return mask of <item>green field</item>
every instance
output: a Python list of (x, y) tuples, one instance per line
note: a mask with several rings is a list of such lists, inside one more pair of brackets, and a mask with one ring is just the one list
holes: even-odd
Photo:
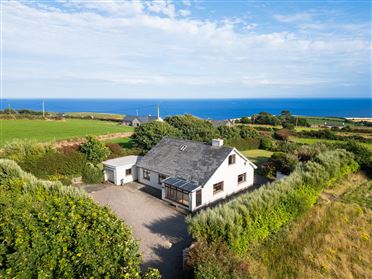
[[(291, 137), (290, 140), (298, 143), (309, 144), (314, 144), (318, 142), (334, 143), (337, 142), (342, 142), (344, 141), (334, 140), (325, 139), (309, 138), (303, 138)], [(372, 150), (372, 143), (359, 143), (361, 144)]]
[[(323, 124), (327, 123), (327, 125), (341, 125), (346, 122), (346, 119), (339, 117), (325, 117), (307, 116), (299, 116), (300, 118), (304, 118), (312, 125), (317, 125), (315, 126), (321, 125), (325, 125)], [(352, 125), (352, 123), (348, 123), (348, 125)]]
[(118, 125), (117, 123), (105, 121), (72, 119), (68, 119), (63, 121), (32, 120), (0, 120), (0, 146), (9, 141), (16, 139), (29, 139), (42, 142), (59, 140), (73, 138), (83, 137), (87, 135), (100, 135), (114, 133), (134, 131), (132, 127)]
[(133, 146), (133, 144), (131, 138), (127, 137), (123, 138), (117, 138), (106, 141), (108, 143), (116, 143), (120, 145), (124, 148), (132, 148)]
[(65, 115), (69, 117), (89, 117), (101, 119), (115, 119), (122, 120), (124, 116), (125, 115), (119, 114), (114, 114), (102, 113), (84, 112), (69, 112), (65, 114)]
[(257, 149), (253, 149), (251, 150), (247, 150), (242, 152), (243, 156), (244, 155), (255, 164), (261, 164), (268, 160), (273, 153), (273, 152), (265, 150)]

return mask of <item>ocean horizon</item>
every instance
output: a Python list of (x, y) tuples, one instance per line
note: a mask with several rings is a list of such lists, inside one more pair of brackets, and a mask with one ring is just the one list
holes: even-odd
[(42, 102), (44, 102), (45, 110), (53, 112), (90, 112), (135, 115), (156, 115), (158, 103), (160, 107), (160, 115), (163, 117), (173, 115), (189, 113), (198, 117), (209, 119), (223, 119), (236, 118), (257, 113), (264, 111), (274, 114), (278, 114), (283, 110), (289, 110), (293, 115), (316, 116), (351, 117), (369, 118), (372, 117), (372, 98), (359, 98), (351, 99), (347, 98), (329, 99), (294, 98), (276, 99), (181, 99), (56, 99), (1, 99), (1, 109), (5, 109), (9, 107), (13, 109), (21, 109), (42, 110)]

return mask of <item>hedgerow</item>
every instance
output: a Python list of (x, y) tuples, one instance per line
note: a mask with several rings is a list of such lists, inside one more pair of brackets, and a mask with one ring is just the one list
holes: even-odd
[[(108, 208), (101, 208), (86, 194), (72, 187), (65, 187), (61, 183), (39, 180), (32, 175), (25, 172), (12, 160), (0, 159), (0, 278), (129, 278), (141, 278), (140, 265), (140, 259), (137, 242), (132, 238), (130, 229), (112, 214)], [(144, 278), (159, 278), (159, 272), (151, 270)]]
[(245, 194), (228, 203), (223, 204), (211, 209), (207, 209), (192, 217), (187, 218), (189, 229), (195, 239), (212, 243), (221, 241), (227, 244), (231, 249), (239, 254), (244, 254), (250, 246), (278, 231), (310, 208), (316, 201), (321, 191), (343, 176), (358, 169), (359, 165), (354, 160), (353, 154), (343, 150), (331, 150), (323, 153), (315, 157), (314, 161), (310, 161), (306, 163), (300, 163), (292, 174), (285, 179), (268, 184), (253, 192)]

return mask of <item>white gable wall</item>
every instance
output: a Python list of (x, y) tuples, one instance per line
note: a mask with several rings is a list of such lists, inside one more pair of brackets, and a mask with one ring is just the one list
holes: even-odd
[[(196, 192), (192, 192), (192, 203), (191, 210), (193, 211), (204, 206), (226, 197), (232, 194), (236, 193), (253, 185), (254, 181), (254, 167), (247, 161), (240, 156), (234, 148), (229, 155), (236, 154), (236, 160), (235, 164), (229, 165), (228, 162), (228, 155), (227, 157), (208, 181), (202, 188), (202, 203), (200, 207), (196, 207)], [(224, 182), (224, 187), (223, 191), (213, 194), (213, 185), (222, 181)], [(246, 172), (246, 181), (242, 183), (238, 184), (238, 175), (242, 174)]]
[[(137, 180), (137, 167), (133, 164), (128, 164), (128, 165), (112, 167), (110, 166), (104, 166), (105, 169), (104, 174), (104, 178), (106, 182), (108, 179), (108, 173), (106, 173), (111, 171), (114, 172), (114, 179), (113, 183), (116, 185), (120, 185)], [(126, 171), (127, 169), (131, 169), (132, 174), (130, 175), (126, 175)]]

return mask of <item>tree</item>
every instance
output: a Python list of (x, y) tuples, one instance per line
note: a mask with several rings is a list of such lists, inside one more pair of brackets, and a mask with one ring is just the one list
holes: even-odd
[(256, 138), (259, 134), (257, 130), (252, 127), (246, 126), (239, 126), (240, 133), (240, 137), (244, 139), (251, 138)]
[(290, 133), (288, 129), (281, 129), (279, 130), (274, 133), (274, 137), (279, 140), (287, 141), (289, 138)]
[(101, 142), (94, 137), (90, 136), (89, 135), (86, 139), (85, 143), (81, 144), (80, 151), (86, 155), (88, 161), (94, 163), (92, 164), (97, 164), (101, 162), (106, 159), (109, 155), (110, 153), (109, 149), (105, 146), (105, 144)]
[(165, 136), (176, 137), (181, 137), (182, 133), (176, 128), (166, 122), (154, 121), (153, 122), (147, 123), (135, 128), (135, 133), (132, 135), (133, 143), (136, 147), (146, 150), (150, 150), (154, 146)]
[(206, 142), (210, 143), (212, 139), (218, 137), (219, 133), (217, 129), (208, 121), (197, 118), (189, 114), (183, 115), (178, 115), (166, 118), (165, 121), (174, 127), (181, 131), (183, 138), (191, 140)]
[(217, 128), (219, 132), (221, 138), (228, 140), (229, 139), (235, 139), (240, 138), (240, 130), (235, 127), (221, 126)]
[(274, 165), (276, 170), (286, 175), (289, 175), (295, 168), (299, 161), (296, 155), (292, 154), (288, 154), (280, 152), (276, 152), (271, 156), (270, 160), (273, 164)]
[(269, 113), (265, 112), (261, 112), (258, 114), (254, 114), (251, 119), (252, 121), (252, 123), (257, 124), (274, 125), (274, 126), (282, 124), (279, 118)]
[(244, 116), (240, 119), (240, 123), (244, 124), (248, 124), (252, 123), (252, 122), (249, 117), (245, 116)]

